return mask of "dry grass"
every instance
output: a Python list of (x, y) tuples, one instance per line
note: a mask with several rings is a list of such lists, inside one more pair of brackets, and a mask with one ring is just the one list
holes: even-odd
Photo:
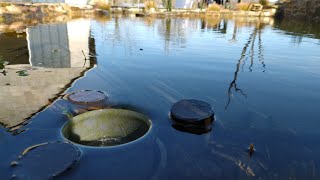
[(248, 11), (250, 4), (251, 3), (243, 2), (242, 3), (238, 3), (236, 6), (236, 10), (244, 11)]
[(4, 7), (9, 6), (13, 3), (0, 2), (0, 7)]
[(102, 10), (110, 10), (111, 7), (109, 3), (108, 5), (105, 0), (96, 0), (95, 3), (96, 7)]
[(264, 6), (266, 6), (270, 4), (269, 0), (259, 0), (259, 3)]
[(207, 9), (207, 11), (220, 11), (221, 7), (221, 6), (215, 3), (211, 4), (210, 4)]
[(156, 3), (152, 0), (148, 0), (144, 2), (144, 3), (146, 9), (151, 9), (152, 8), (156, 9)]

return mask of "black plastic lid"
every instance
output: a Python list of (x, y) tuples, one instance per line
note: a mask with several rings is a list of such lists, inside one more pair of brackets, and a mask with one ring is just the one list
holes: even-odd
[(173, 127), (178, 130), (192, 133), (197, 134), (201, 134), (209, 132), (212, 128), (212, 123), (214, 120), (214, 112), (212, 109), (211, 105), (203, 101), (192, 99), (184, 99), (186, 100), (181, 100), (174, 104), (171, 109), (171, 117), (173, 121)]

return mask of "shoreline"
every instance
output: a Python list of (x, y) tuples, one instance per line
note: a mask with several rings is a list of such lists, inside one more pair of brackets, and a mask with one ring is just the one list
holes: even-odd
[(120, 14), (132, 16), (143, 17), (204, 17), (208, 16), (219, 17), (274, 17), (276, 13), (276, 9), (266, 9), (259, 11), (233, 11), (224, 9), (219, 11), (207, 11), (204, 9), (173, 9), (170, 12), (160, 8), (156, 10), (152, 8), (152, 9), (139, 8), (131, 7), (112, 7), (108, 10), (104, 10), (98, 9), (93, 6), (88, 5), (84, 6), (72, 6), (67, 4), (61, 3), (51, 4), (53, 3), (0, 3), (0, 22), (7, 21), (11, 21), (25, 19), (54, 18), (60, 16), (64, 16), (73, 18), (76, 17), (92, 17), (97, 15), (100, 16), (107, 16), (111, 14)]

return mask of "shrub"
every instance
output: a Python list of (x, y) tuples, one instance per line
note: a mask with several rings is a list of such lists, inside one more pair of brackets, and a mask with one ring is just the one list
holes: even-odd
[(236, 10), (247, 11), (249, 9), (250, 3), (244, 2), (240, 2), (242, 3), (238, 3), (236, 6)]
[(269, 0), (259, 0), (259, 3), (264, 6), (267, 6), (269, 4)]
[(12, 4), (10, 3), (0, 2), (0, 7), (4, 7), (9, 6)]
[(144, 2), (145, 8), (148, 9), (155, 8), (156, 10), (156, 5), (154, 1), (152, 0), (148, 0)]
[(221, 8), (220, 5), (219, 5), (215, 3), (211, 4), (210, 3), (207, 9), (207, 11), (220, 11)]
[(95, 1), (95, 3), (96, 7), (102, 10), (110, 10), (111, 6), (110, 8), (110, 4), (106, 3), (106, 1), (104, 0), (99, 0)]

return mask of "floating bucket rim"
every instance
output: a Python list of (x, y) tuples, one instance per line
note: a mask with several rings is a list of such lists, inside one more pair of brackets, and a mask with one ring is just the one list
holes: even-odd
[(75, 168), (79, 163), (80, 162), (83, 155), (83, 153), (80, 148), (76, 145), (67, 141), (64, 141), (59, 140), (55, 141), (48, 141), (41, 143), (32, 145), (24, 149), (21, 153), (16, 160), (19, 164), (19, 162), (23, 165), (25, 165), (26, 164), (25, 159), (30, 153), (32, 154), (34, 150), (43, 148), (45, 146), (49, 146), (57, 144), (62, 144), (67, 145), (70, 147), (72, 147), (74, 155), (75, 156), (73, 160), (63, 164), (63, 166), (66, 165), (68, 165), (60, 169), (55, 172), (53, 172), (52, 177), (58, 177), (61, 175), (62, 175), (71, 169)]
[(100, 109), (87, 112), (80, 114), (79, 115), (85, 114), (85, 113), (89, 113), (95, 111), (108, 111), (115, 110), (128, 111), (139, 114), (140, 115), (145, 118), (143, 121), (147, 122), (148, 128), (148, 129), (146, 132), (146, 133), (134, 140), (126, 143), (109, 146), (94, 146), (82, 144), (73, 141), (65, 137), (63, 131), (64, 129), (73, 119), (66, 121), (60, 129), (60, 134), (63, 139), (69, 143), (70, 143), (83, 148), (119, 148), (124, 146), (131, 145), (140, 141), (144, 139), (149, 135), (150, 135), (153, 129), (153, 124), (150, 118), (143, 114), (142, 113), (131, 110), (118, 108), (110, 108), (106, 109)]
[[(89, 104), (94, 104), (103, 102), (103, 101), (108, 99), (108, 96), (106, 92), (99, 90), (95, 90), (85, 89), (83, 90), (79, 90), (72, 92), (68, 92), (70, 93), (65, 94), (64, 99), (65, 99), (70, 102), (76, 104), (84, 104), (82, 105)], [(71, 99), (70, 98), (71, 95), (82, 92), (87, 92), (85, 91), (89, 91), (101, 93), (104, 95), (104, 98), (100, 100), (92, 102), (85, 102), (79, 101), (75, 101)]]

